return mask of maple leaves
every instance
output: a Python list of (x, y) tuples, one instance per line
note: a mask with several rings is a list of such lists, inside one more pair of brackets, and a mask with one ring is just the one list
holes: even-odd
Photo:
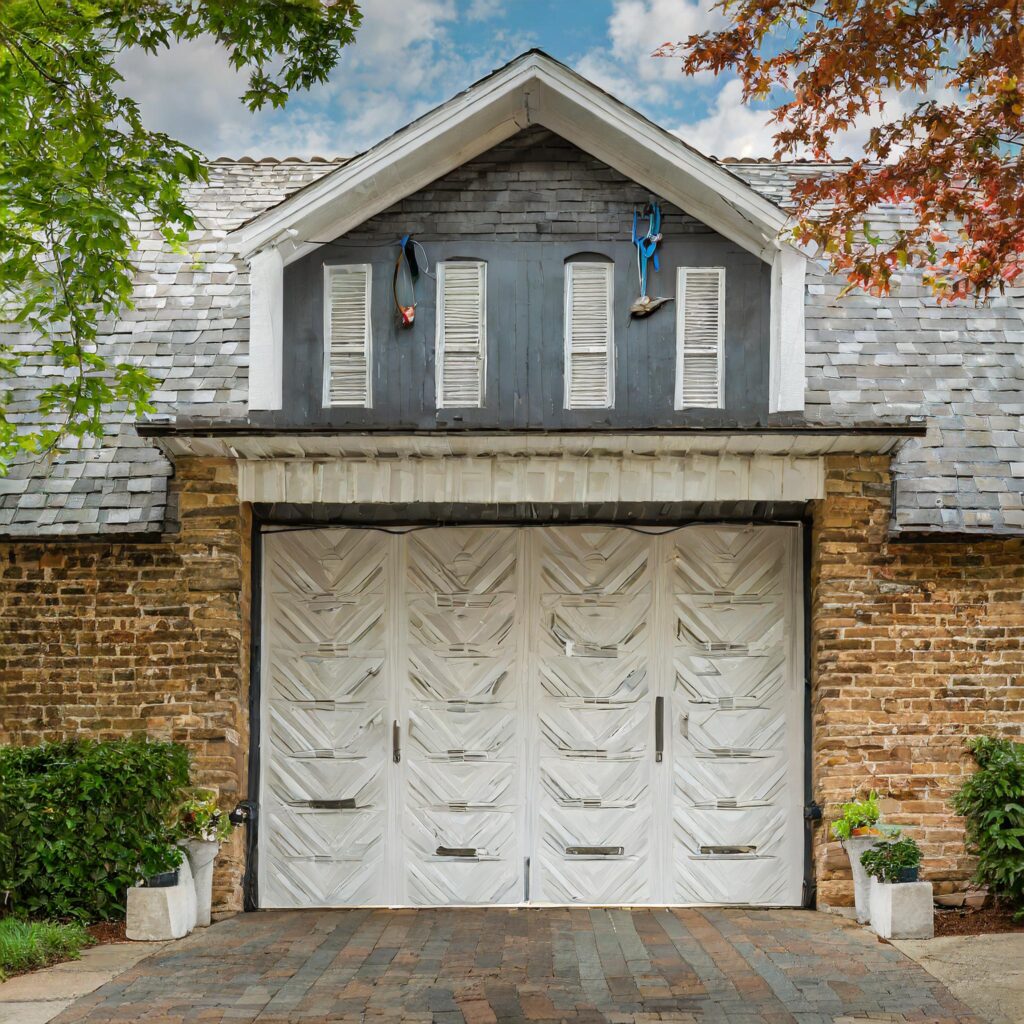
[[(837, 135), (868, 120), (872, 122), (863, 158), (809, 175), (793, 190), (794, 239), (826, 255), (833, 271), (874, 294), (887, 293), (894, 273), (916, 269), (941, 302), (987, 295), (1017, 281), (1024, 272), (1024, 0), (724, 0), (719, 6), (732, 20), (726, 28), (660, 46), (654, 55), (681, 58), (684, 73), (733, 71), (742, 81), (744, 100), (772, 101), (776, 158), (807, 155), (826, 161)], [(880, 206), (895, 206), (907, 214), (877, 232), (870, 215)], [(921, 99), (908, 110), (891, 111), (896, 94), (918, 93)]]

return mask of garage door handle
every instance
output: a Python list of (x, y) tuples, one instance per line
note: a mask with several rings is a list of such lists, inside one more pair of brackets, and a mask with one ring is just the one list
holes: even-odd
[(658, 696), (655, 701), (655, 744), (656, 748), (655, 755), (655, 760), (659, 763), (663, 761), (664, 743), (664, 697)]
[(393, 721), (392, 736), (392, 749), (393, 761), (396, 765), (401, 762), (401, 734), (399, 722), (397, 720)]

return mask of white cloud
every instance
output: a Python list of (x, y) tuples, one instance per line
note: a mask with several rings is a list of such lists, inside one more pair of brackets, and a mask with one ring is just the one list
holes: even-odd
[[(747, 158), (770, 157), (774, 154), (774, 134), (780, 129), (776, 122), (769, 123), (770, 111), (763, 108), (752, 108), (743, 104), (741, 82), (732, 78), (722, 86), (706, 116), (679, 124), (672, 131), (686, 142), (707, 155)], [(910, 111), (925, 97), (919, 93), (887, 89), (883, 94), (885, 107), (859, 119), (853, 128), (835, 138), (830, 155), (835, 159), (862, 158), (871, 128), (893, 120)], [(928, 95), (944, 103), (955, 103), (955, 97), (949, 91), (937, 90)], [(810, 153), (806, 151), (792, 154), (797, 157), (811, 157)]]
[(119, 59), (127, 93), (139, 100), (146, 125), (196, 146), (208, 155), (348, 155), (365, 149), (529, 46), (533, 40), (500, 32), (490, 34), (484, 43), (470, 52), (455, 45), (450, 33), (459, 15), (455, 0), (376, 0), (364, 6), (364, 18), (353, 45), (346, 48), (328, 83), (294, 95), (285, 110), (249, 113), (238, 99), (246, 86), (247, 74), (230, 69), (223, 48), (208, 39), (176, 46), (154, 57), (133, 50)]
[(762, 109), (756, 110), (744, 105), (741, 100), (742, 84), (736, 79), (726, 82), (721, 88), (707, 116), (671, 129), (684, 141), (706, 155), (721, 157), (751, 157), (770, 156), (773, 151), (773, 127), (768, 126), (769, 112)]
[(680, 41), (698, 32), (715, 29), (725, 23), (722, 13), (714, 8), (715, 0), (615, 0), (607, 24), (607, 46), (589, 51), (576, 61), (575, 69), (624, 101), (646, 112), (655, 106), (678, 103), (695, 81), (706, 82), (710, 76), (703, 74), (687, 80), (682, 74), (679, 61), (671, 58), (653, 58), (650, 53), (663, 43)]
[(485, 21), (497, 17), (503, 12), (504, 6), (504, 0), (471, 0), (466, 17), (471, 21)]

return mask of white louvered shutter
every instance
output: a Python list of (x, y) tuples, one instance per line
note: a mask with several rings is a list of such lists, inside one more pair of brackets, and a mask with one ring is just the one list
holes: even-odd
[(601, 263), (580, 263), (566, 264), (565, 327), (565, 408), (610, 408), (613, 403), (613, 368), (612, 265)]
[(675, 403), (677, 409), (695, 407), (720, 408), (722, 404), (722, 360), (724, 329), (724, 296), (725, 270), (721, 268), (679, 268), (677, 288), (677, 363)]
[(369, 265), (330, 266), (325, 269), (326, 308), (325, 313), (325, 358), (326, 370), (324, 404), (328, 406), (369, 407), (371, 403), (371, 332), (370, 325), (371, 269)]
[(483, 403), (486, 332), (485, 314), (486, 264), (473, 262), (438, 263), (437, 364), (437, 403), (439, 408), (462, 408), (481, 407)]

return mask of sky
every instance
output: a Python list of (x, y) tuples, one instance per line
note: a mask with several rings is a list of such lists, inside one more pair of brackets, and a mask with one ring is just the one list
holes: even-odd
[[(770, 156), (772, 147), (766, 112), (742, 106), (738, 81), (729, 77), (683, 77), (677, 61), (650, 57), (655, 46), (721, 24), (721, 15), (711, 9), (713, 0), (363, 0), (363, 22), (327, 84), (293, 96), (285, 110), (250, 114), (238, 100), (246, 78), (229, 68), (218, 45), (208, 39), (179, 47), (155, 57), (133, 52), (120, 58), (126, 91), (140, 102), (146, 123), (200, 149), (208, 156), (348, 156), (363, 150), (529, 48), (540, 47), (708, 155), (743, 157)], [(856, 132), (834, 154), (853, 155), (859, 150)]]

